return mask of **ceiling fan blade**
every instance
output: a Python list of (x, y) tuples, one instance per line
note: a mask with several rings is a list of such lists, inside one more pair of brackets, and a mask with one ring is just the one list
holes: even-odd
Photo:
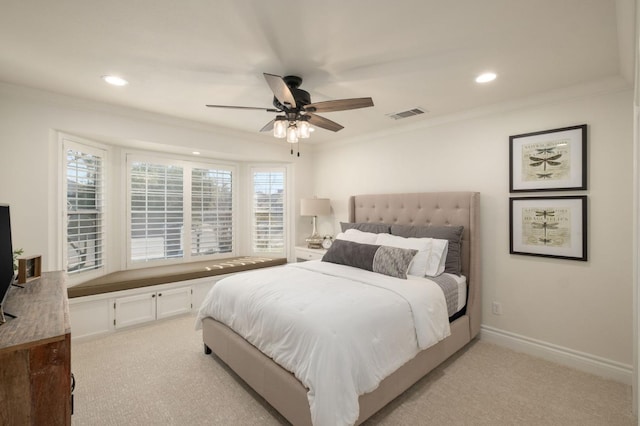
[(343, 126), (335, 122), (320, 116), (311, 113), (307, 113), (306, 116), (309, 117), (309, 121), (312, 125), (336, 132), (344, 128)]
[(280, 76), (264, 73), (264, 77), (271, 89), (275, 96), (281, 104), (289, 104), (292, 108), (296, 108), (296, 102), (294, 97), (291, 91), (286, 83), (282, 77)]
[(367, 97), (365, 98), (358, 98), (335, 100), (313, 103), (309, 104), (304, 107), (304, 110), (310, 112), (326, 112), (341, 111), (375, 106), (371, 97)]
[(259, 110), (269, 112), (281, 112), (280, 110), (271, 108), (253, 107), (239, 106), (217, 105), (206, 105), (206, 107), (221, 108), (236, 109), (255, 110)]
[(260, 130), (260, 132), (265, 132), (272, 131), (274, 127), (274, 124), (276, 120), (275, 118), (269, 122), (264, 126)]

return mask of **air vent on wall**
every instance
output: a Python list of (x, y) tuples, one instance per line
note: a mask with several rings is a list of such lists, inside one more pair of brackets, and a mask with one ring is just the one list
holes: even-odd
[(388, 114), (386, 115), (389, 117), (395, 120), (403, 119), (406, 118), (418, 115), (423, 114), (427, 111), (421, 108), (415, 108), (413, 109), (396, 113)]

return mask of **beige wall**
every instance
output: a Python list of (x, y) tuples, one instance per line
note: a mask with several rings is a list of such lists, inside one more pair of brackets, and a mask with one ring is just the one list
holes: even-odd
[[(481, 192), (482, 231), (483, 299), (483, 324), (508, 332), (627, 365), (632, 364), (632, 187), (633, 153), (632, 90), (624, 90), (561, 101), (437, 125), (418, 127), (408, 132), (369, 138), (365, 141), (329, 146), (317, 149), (314, 174), (317, 193), (330, 198), (336, 215), (320, 224), (326, 230), (338, 231), (338, 222), (347, 220), (346, 204), (349, 195), (367, 193), (471, 190)], [(509, 135), (562, 127), (588, 123), (589, 169), (588, 191), (553, 194), (564, 195), (576, 193), (588, 195), (588, 222), (589, 262), (528, 257), (509, 254), (509, 228), (508, 151)], [(503, 314), (499, 316), (491, 314), (491, 301), (502, 303)]]

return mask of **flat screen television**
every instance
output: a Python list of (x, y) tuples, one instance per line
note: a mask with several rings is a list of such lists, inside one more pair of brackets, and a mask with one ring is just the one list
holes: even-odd
[(5, 322), (5, 318), (3, 313), (4, 303), (9, 289), (13, 283), (15, 278), (13, 255), (9, 205), (0, 204), (0, 323)]

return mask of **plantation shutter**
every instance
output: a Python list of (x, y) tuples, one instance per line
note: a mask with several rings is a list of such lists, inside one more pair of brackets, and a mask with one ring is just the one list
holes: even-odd
[(179, 258), (183, 257), (182, 240), (182, 234), (184, 223), (184, 185), (183, 168), (175, 165), (156, 164), (152, 162), (134, 161), (130, 167), (130, 254), (132, 262), (141, 262), (153, 260)]
[(86, 271), (95, 270), (104, 266), (104, 171), (103, 166), (105, 154), (104, 150), (81, 146), (68, 141), (64, 141), (65, 161), (66, 224), (65, 228), (67, 244), (66, 249), (66, 269), (69, 274), (76, 274)]
[(254, 253), (271, 253), (276, 252), (283, 253), (285, 249), (285, 169), (262, 169), (254, 168), (252, 172), (253, 202), (252, 246)]
[(191, 256), (198, 256), (222, 253), (231, 253), (233, 249), (233, 222), (232, 171), (221, 169), (193, 168), (191, 178)]

